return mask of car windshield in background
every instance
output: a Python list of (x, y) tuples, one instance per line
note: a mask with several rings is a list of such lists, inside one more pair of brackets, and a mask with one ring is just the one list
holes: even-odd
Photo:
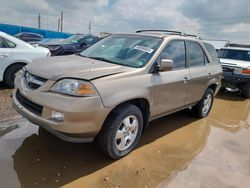
[(83, 56), (104, 61), (116, 64), (133, 67), (139, 68), (144, 66), (151, 58), (162, 42), (161, 38), (146, 36), (130, 35), (126, 35), (118, 34), (116, 35), (112, 35), (98, 42), (81, 53), (80, 55)]
[(73, 43), (77, 43), (84, 37), (80, 35), (73, 35), (68, 38), (64, 40), (63, 41), (63, 42), (73, 44)]
[(225, 49), (221, 49), (219, 52), (219, 58), (230, 59), (239, 60), (246, 61), (250, 61), (250, 51), (242, 50)]

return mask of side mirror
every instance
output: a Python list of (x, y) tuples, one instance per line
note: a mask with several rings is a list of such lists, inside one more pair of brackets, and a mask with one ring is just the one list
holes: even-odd
[(158, 65), (158, 70), (161, 71), (168, 71), (173, 69), (173, 60), (167, 59), (162, 59), (160, 65)]

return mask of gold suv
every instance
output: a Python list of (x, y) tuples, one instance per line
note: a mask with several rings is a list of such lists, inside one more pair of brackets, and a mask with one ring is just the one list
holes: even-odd
[(90, 142), (95, 140), (106, 154), (115, 159), (125, 156), (135, 147), (139, 140), (142, 132), (147, 126), (149, 121), (186, 108), (191, 108), (198, 117), (203, 118), (207, 116), (212, 106), (214, 96), (220, 88), (222, 71), (216, 52), (212, 46), (193, 36), (174, 31), (162, 30), (140, 30), (135, 33), (127, 34), (114, 34), (98, 42), (81, 53), (77, 55), (63, 56), (37, 60), (27, 66), (17, 74), (15, 81), (15, 88), (13, 96), (13, 105), (17, 111), (31, 122), (40, 126), (64, 140), (72, 142)]

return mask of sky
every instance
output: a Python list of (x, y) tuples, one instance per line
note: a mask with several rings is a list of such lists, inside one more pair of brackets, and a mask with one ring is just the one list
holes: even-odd
[(88, 33), (88, 23), (91, 22), (91, 33), (96, 34), (100, 32), (110, 32), (114, 33), (127, 32), (133, 32), (139, 29), (163, 29), (176, 30), (191, 34), (195, 34), (207, 39), (227, 39), (233, 42), (250, 43), (250, 0), (157, 0), (8, 0), (0, 0), (0, 23), (17, 24), (32, 27), (38, 27), (37, 19), (39, 12), (41, 15), (41, 27), (45, 29), (57, 30), (57, 24), (60, 17), (60, 12), (64, 11), (64, 22), (63, 31), (73, 33)]

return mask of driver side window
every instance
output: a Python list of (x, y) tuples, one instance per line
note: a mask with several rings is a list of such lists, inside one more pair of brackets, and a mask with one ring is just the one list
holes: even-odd
[(180, 40), (173, 40), (175, 41), (170, 41), (165, 47), (161, 53), (158, 60), (159, 63), (161, 59), (168, 59), (173, 60), (174, 65), (174, 69), (178, 69), (185, 68), (186, 66), (186, 58), (185, 45), (184, 41)]

